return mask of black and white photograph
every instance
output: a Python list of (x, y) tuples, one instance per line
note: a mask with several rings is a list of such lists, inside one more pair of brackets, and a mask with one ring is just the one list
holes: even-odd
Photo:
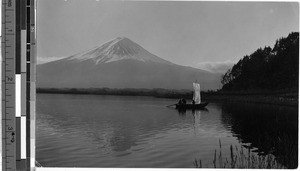
[(35, 156), (37, 167), (122, 168), (184, 168), (271, 169), (298, 169), (298, 138), (299, 42), (299, 3), (280, 1), (161, 1), (99, 0), (37, 0), (36, 17), (37, 62), (36, 69), (36, 87)]

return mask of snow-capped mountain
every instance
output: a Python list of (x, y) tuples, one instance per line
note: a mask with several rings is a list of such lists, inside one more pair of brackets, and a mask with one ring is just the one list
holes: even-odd
[(202, 70), (175, 64), (154, 55), (149, 52), (136, 43), (125, 37), (120, 37), (86, 51), (73, 55), (69, 57), (43, 64), (37, 65), (37, 87), (46, 88), (101, 88), (105, 87), (112, 88), (156, 88), (179, 89), (192, 89), (192, 82), (196, 80), (201, 84), (202, 89), (215, 89), (219, 88), (220, 82), (220, 75), (215, 74)]
[(102, 45), (95, 47), (91, 49), (74, 55), (67, 58), (65, 59), (67, 60), (80, 61), (93, 60), (96, 64), (107, 63), (122, 60), (128, 59), (132, 59), (144, 62), (155, 62), (159, 63), (172, 64), (172, 63), (156, 56), (152, 54), (146, 50), (136, 43), (125, 37), (119, 37), (106, 43)]

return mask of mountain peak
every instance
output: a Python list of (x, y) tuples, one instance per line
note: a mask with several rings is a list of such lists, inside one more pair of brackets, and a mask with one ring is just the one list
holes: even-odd
[(139, 61), (144, 62), (152, 62), (168, 64), (174, 64), (170, 62), (156, 56), (152, 54), (139, 45), (128, 38), (126, 37), (118, 37), (114, 39), (94, 48), (84, 52), (79, 53), (70, 57), (66, 58), (66, 60), (79, 61), (93, 60), (96, 64), (107, 63), (121, 60), (125, 60), (130, 59)]
[(116, 38), (116, 39), (121, 41), (122, 40), (128, 40), (132, 41), (128, 38), (123, 36), (119, 37)]
[(108, 42), (112, 42), (117, 43), (124, 41), (122, 42), (127, 41), (131, 41), (132, 42), (129, 38), (125, 37), (118, 37), (116, 38), (111, 41)]

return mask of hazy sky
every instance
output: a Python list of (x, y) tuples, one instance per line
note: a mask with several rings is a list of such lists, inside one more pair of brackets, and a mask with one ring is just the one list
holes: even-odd
[(124, 1), (81, 0), (37, 0), (37, 21), (38, 57), (48, 58), (68, 56), (104, 43), (119, 36), (124, 36), (139, 44), (147, 50), (160, 57), (178, 64), (190, 66), (198, 66), (209, 63), (229, 63), (232, 61), (237, 61), (245, 55), (254, 52), (257, 48), (267, 46), (273, 46), (277, 38), (282, 37), (286, 37), (291, 31), (299, 31), (299, 14), (297, 2), (290, 3), (280, 2), (211, 2), (163, 1), (159, 2), (155, 1), (150, 2)]

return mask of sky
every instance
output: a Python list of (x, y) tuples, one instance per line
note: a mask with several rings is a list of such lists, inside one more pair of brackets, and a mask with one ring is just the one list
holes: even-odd
[(245, 55), (249, 55), (260, 47), (273, 46), (278, 38), (285, 37), (291, 32), (299, 31), (299, 7), (297, 2), (227, 2), (181, 1), (127, 1), (81, 0), (37, 0), (37, 47), (39, 61), (47, 61), (63, 57), (67, 57), (74, 54), (100, 45), (117, 37), (126, 37), (137, 43), (150, 52), (162, 58), (177, 64), (188, 66), (196, 67), (213, 71), (231, 66)]

